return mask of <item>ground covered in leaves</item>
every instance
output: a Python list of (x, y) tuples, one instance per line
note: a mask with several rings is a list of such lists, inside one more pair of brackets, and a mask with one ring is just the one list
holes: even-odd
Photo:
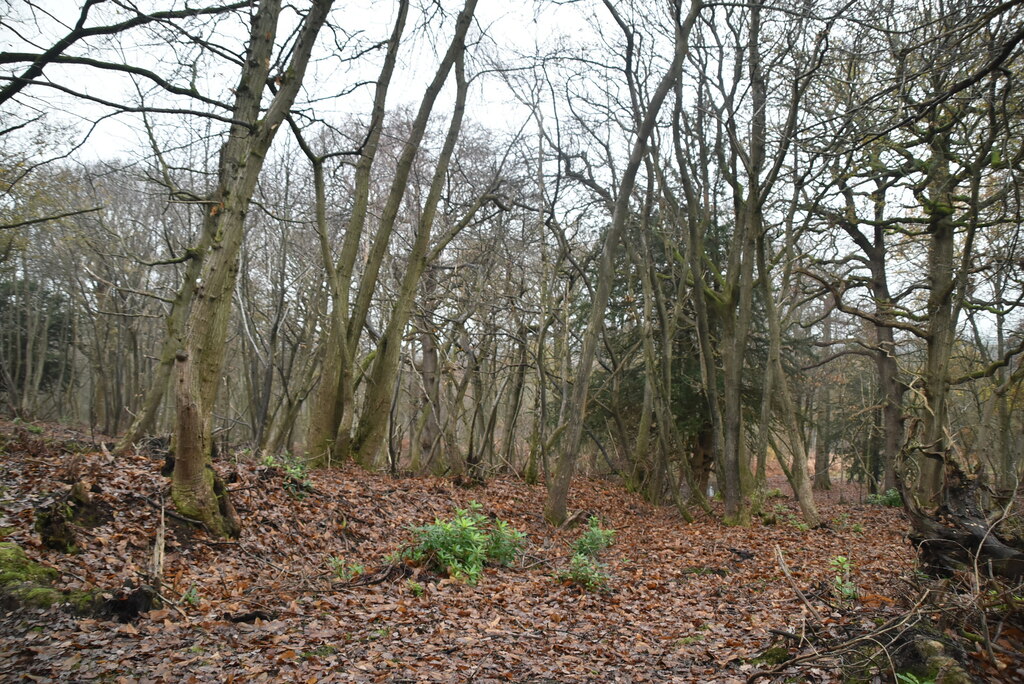
[[(912, 592), (914, 558), (899, 509), (866, 504), (854, 488), (819, 500), (828, 528), (807, 531), (800, 523), (795, 503), (785, 496), (768, 501), (776, 523), (731, 529), (706, 516), (687, 526), (672, 509), (650, 506), (614, 482), (586, 478), (575, 482), (570, 507), (616, 531), (615, 543), (599, 557), (610, 579), (606, 591), (591, 591), (557, 578), (570, 562), (570, 545), (587, 525), (555, 531), (542, 520), (544, 489), (507, 476), (468, 489), (438, 478), (397, 478), (350, 468), (302, 475), (281, 466), (223, 457), (218, 464), (246, 526), (240, 539), (224, 542), (168, 517), (161, 606), (123, 623), (101, 615), (76, 615), (67, 607), (11, 606), (0, 614), (0, 678), (45, 681), (386, 681), (624, 681), (834, 681), (842, 676), (843, 661), (822, 651), (822, 643), (849, 641), (884, 626), (898, 626)], [(32, 559), (59, 572), (53, 587), (64, 593), (99, 591), (112, 598), (124, 587), (145, 584), (163, 499), (168, 496), (169, 480), (160, 474), (163, 461), (145, 453), (116, 457), (69, 433), (38, 433), (7, 425), (0, 434), (0, 529)], [(487, 568), (475, 587), (404, 563), (397, 556), (412, 541), (411, 527), (448, 517), (473, 502), (527, 534), (524, 552), (508, 567)], [(86, 481), (106, 514), (97, 527), (74, 527), (76, 554), (43, 547), (34, 526), (38, 508), (65, 495), (75, 481)], [(848, 558), (850, 595), (844, 596), (836, 578), (838, 557)], [(793, 576), (788, 581), (776, 556), (778, 546)]]

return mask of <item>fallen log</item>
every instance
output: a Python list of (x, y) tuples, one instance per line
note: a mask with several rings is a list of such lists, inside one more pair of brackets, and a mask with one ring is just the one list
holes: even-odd
[(908, 537), (918, 551), (923, 569), (931, 574), (948, 575), (957, 571), (976, 571), (1016, 582), (1024, 581), (1024, 541), (1002, 532), (1003, 515), (992, 516), (987, 514), (982, 504), (980, 485), (976, 477), (967, 475), (954, 459), (947, 459), (942, 503), (935, 510), (925, 511), (908, 491), (903, 493), (906, 512), (913, 528)]

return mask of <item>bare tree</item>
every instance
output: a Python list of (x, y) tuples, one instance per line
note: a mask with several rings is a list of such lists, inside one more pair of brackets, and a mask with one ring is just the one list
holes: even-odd
[(211, 197), (204, 230), (212, 236), (210, 250), (204, 259), (198, 285), (185, 326), (184, 347), (177, 353), (176, 406), (176, 461), (171, 492), (180, 513), (203, 522), (217, 535), (237, 535), (240, 523), (223, 485), (211, 467), (213, 408), (217, 397), (224, 354), (224, 346), (238, 266), (238, 256), (244, 234), (245, 218), (263, 161), (300, 88), (316, 38), (330, 11), (331, 0), (316, 2), (304, 18), (286, 70), (279, 76), (280, 84), (264, 115), (260, 117), (262, 96), (267, 86), (281, 6), (279, 0), (267, 0), (260, 5), (253, 19), (245, 63), (238, 83), (232, 118), (245, 124), (234, 124), (221, 151), (218, 186)]

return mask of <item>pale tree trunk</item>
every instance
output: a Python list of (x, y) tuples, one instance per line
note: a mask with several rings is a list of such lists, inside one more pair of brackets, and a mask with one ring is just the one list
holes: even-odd
[(213, 410), (217, 399), (225, 350), (225, 341), (246, 214), (266, 153), (298, 92), (316, 37), (328, 14), (333, 0), (317, 0), (305, 17), (288, 67), (264, 117), (260, 118), (260, 102), (268, 80), (281, 0), (264, 0), (254, 15), (245, 64), (235, 93), (234, 120), (244, 123), (234, 124), (221, 152), (218, 187), (212, 198), (203, 230), (212, 236), (209, 253), (204, 257), (200, 278), (185, 327), (183, 348), (177, 353), (176, 406), (176, 459), (172, 482), (172, 498), (181, 515), (202, 521), (214, 535), (236, 536), (241, 526), (224, 486), (219, 482), (211, 463)]
[(331, 296), (331, 309), (327, 334), (323, 343), (325, 349), (320, 381), (312, 405), (312, 413), (306, 440), (306, 450), (315, 466), (327, 466), (348, 456), (354, 397), (354, 356), (349, 344), (349, 308), (351, 281), (368, 212), (372, 168), (375, 160), (386, 113), (386, 98), (396, 64), (401, 37), (404, 31), (409, 5), (408, 0), (401, 0), (395, 23), (388, 42), (384, 62), (377, 80), (368, 133), (355, 169), (354, 202), (338, 259), (335, 265), (328, 234), (323, 167), (324, 157), (318, 157), (300, 140), (300, 145), (313, 164), (316, 198), (316, 211), (319, 241)]
[[(403, 334), (408, 324), (420, 279), (427, 266), (431, 237), (438, 206), (445, 183), (449, 164), (461, 131), (468, 85), (464, 73), (463, 54), (464, 46), (457, 45), (455, 60), (457, 91), (455, 107), (443, 147), (436, 165), (428, 195), (423, 206), (414, 241), (396, 300), (393, 304), (387, 326), (377, 345), (377, 352), (369, 374), (365, 401), (352, 445), (352, 455), (358, 463), (368, 466), (373, 462), (384, 435), (388, 420), (386, 407), (390, 400), (398, 363)], [(479, 201), (466, 217), (456, 227), (468, 225), (479, 205)], [(453, 231), (444, 236), (448, 240), (454, 237), (457, 231)]]
[[(336, 321), (326, 342), (328, 359), (322, 381), (325, 392), (331, 392), (336, 380), (325, 371), (341, 366), (337, 382), (338, 390), (333, 401), (317, 400), (323, 407), (311, 426), (309, 447), (316, 463), (321, 464), (333, 453), (339, 458), (345, 458), (372, 441), (377, 448), (380, 442), (363, 427), (357, 436), (358, 444), (350, 444), (353, 409), (354, 384), (351, 380), (352, 369), (363, 327), (368, 317), (379, 272), (405, 196), (409, 178), (433, 108), (455, 62), (465, 52), (465, 37), (471, 23), (477, 0), (468, 0), (457, 18), (454, 37), (424, 94), (399, 158), (378, 227), (374, 234), (361, 278), (350, 310), (350, 289), (359, 240), (365, 220), (365, 204), (359, 204), (360, 221), (355, 231), (350, 223), (337, 270), (337, 284), (340, 289), (335, 306), (337, 313), (332, 314)], [(365, 194), (357, 190), (356, 200), (360, 203), (368, 202), (368, 186)], [(340, 359), (329, 360), (340, 353), (339, 345), (346, 345), (343, 364)], [(368, 184), (370, 159), (366, 167), (366, 180)], [(390, 387), (380, 389), (390, 397)]]
[(614, 275), (614, 253), (619, 247), (630, 213), (630, 201), (637, 175), (648, 149), (649, 139), (654, 129), (663, 103), (679, 77), (683, 59), (687, 51), (689, 35), (702, 4), (699, 0), (693, 0), (686, 18), (675, 17), (675, 47), (672, 62), (653, 93), (642, 119), (637, 121), (637, 130), (630, 156), (625, 166), (617, 189), (611, 223), (604, 238), (588, 323), (582, 339), (582, 347), (574, 380), (565, 429), (554, 469), (548, 484), (548, 493), (545, 508), (545, 517), (552, 525), (561, 525), (567, 517), (567, 499), (581, 441), (591, 374)]

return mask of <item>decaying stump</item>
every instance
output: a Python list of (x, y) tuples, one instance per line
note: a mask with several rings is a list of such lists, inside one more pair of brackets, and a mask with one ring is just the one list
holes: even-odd
[(65, 494), (37, 508), (35, 526), (36, 530), (40, 535), (41, 540), (46, 547), (65, 553), (77, 553), (75, 532), (72, 525), (87, 527), (96, 527), (110, 520), (109, 507), (96, 500), (92, 495), (94, 488), (90, 488), (84, 481), (79, 480)]
[(913, 528), (909, 538), (918, 550), (923, 567), (927, 572), (943, 575), (958, 571), (977, 569), (981, 574), (989, 574), (1016, 582), (1024, 580), (1024, 540), (1001, 532), (1000, 519), (989, 516), (982, 505), (980, 486), (976, 477), (968, 476), (954, 459), (947, 459), (945, 469), (945, 486), (942, 503), (935, 511), (925, 511), (908, 492), (904, 492), (905, 508)]

